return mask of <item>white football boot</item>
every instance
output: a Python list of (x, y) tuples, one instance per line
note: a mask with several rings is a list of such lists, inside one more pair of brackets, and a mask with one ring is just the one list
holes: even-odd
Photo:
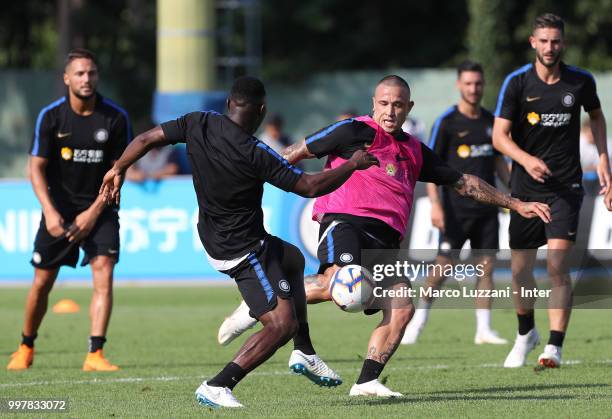
[(403, 394), (390, 390), (376, 379), (374, 380), (360, 384), (354, 384), (351, 389), (349, 395), (352, 396), (367, 396), (390, 397), (403, 397)]
[(317, 354), (307, 355), (299, 350), (293, 350), (289, 359), (288, 365), (291, 371), (296, 374), (303, 375), (311, 381), (316, 384), (323, 387), (335, 387), (343, 383), (340, 376), (333, 371)]
[(233, 395), (231, 390), (226, 387), (216, 387), (208, 385), (205, 380), (196, 390), (195, 395), (197, 400), (200, 405), (215, 408), (223, 407), (236, 408), (244, 407)]
[(525, 365), (527, 356), (540, 342), (539, 334), (535, 328), (533, 328), (525, 335), (516, 334), (517, 336), (513, 347), (507, 357), (504, 363), (504, 368), (517, 368)]
[(544, 367), (551, 368), (557, 368), (561, 366), (561, 356), (562, 348), (551, 344), (547, 344), (544, 349), (544, 351), (538, 358), (538, 364)]
[(497, 332), (493, 330), (489, 329), (490, 330), (477, 331), (474, 339), (474, 343), (478, 345), (485, 344), (493, 344), (498, 345), (507, 344), (508, 342), (507, 340), (499, 336)]
[(249, 315), (249, 307), (243, 300), (238, 307), (229, 317), (226, 317), (219, 329), (218, 334), (218, 342), (222, 345), (227, 345), (242, 334), (247, 330), (253, 327), (257, 324), (258, 320)]

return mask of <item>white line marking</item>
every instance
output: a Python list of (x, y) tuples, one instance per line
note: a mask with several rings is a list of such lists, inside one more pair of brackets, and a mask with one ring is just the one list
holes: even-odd
[[(102, 379), (96, 378), (88, 380), (65, 380), (25, 382), (0, 384), (0, 388), (39, 386), (64, 385), (99, 384), (128, 383), (153, 382), (162, 382), (186, 380), (204, 380), (207, 376), (194, 375), (192, 376), (175, 376), (141, 377), (131, 377)], [(496, 364), (487, 363), (475, 365), (456, 365), (454, 366), (441, 364), (436, 365), (389, 367), (384, 370), (388, 371), (421, 370), (451, 369), (466, 368), (501, 368), (503, 364)], [(612, 359), (605, 359), (592, 361), (572, 360), (563, 361), (563, 365), (592, 364), (612, 364)], [(256, 371), (249, 374), (251, 376), (279, 376), (292, 375), (291, 371)], [(353, 368), (336, 370), (342, 373), (352, 372), (357, 372), (361, 369)]]

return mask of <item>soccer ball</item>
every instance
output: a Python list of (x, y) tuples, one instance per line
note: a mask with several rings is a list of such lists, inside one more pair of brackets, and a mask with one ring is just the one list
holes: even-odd
[(344, 311), (353, 313), (362, 311), (367, 308), (372, 301), (374, 284), (370, 273), (364, 267), (353, 264), (341, 268), (331, 277), (330, 292), (331, 296), (336, 305)]

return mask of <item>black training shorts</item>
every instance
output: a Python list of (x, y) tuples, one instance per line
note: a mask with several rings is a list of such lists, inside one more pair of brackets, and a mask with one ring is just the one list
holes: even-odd
[[(319, 244), (317, 253), (320, 264), (318, 274), (324, 273), (327, 268), (333, 265), (342, 266), (353, 264), (359, 265), (373, 272), (372, 263), (395, 263), (399, 249), (399, 240), (387, 240), (375, 235), (377, 233), (347, 221), (335, 219), (331, 216), (325, 216), (320, 225)], [(397, 308), (405, 307), (407, 302), (394, 303), (391, 307), (391, 301), (382, 301), (382, 299), (374, 299), (369, 309), (364, 310), (364, 314), (371, 315), (379, 311), (384, 307)], [(409, 281), (404, 278), (388, 278), (381, 282), (374, 284), (384, 289), (389, 289), (398, 286), (410, 287)], [(367, 261), (362, 260), (362, 251), (368, 251)]]
[[(54, 237), (47, 231), (44, 214), (42, 218), (34, 243), (34, 250), (32, 256), (31, 263), (34, 267), (42, 269), (53, 269), (63, 266), (69, 266), (76, 267), (79, 257), (79, 247), (83, 248), (85, 254), (81, 266), (88, 264), (90, 259), (100, 255), (113, 257), (118, 262), (120, 245), (119, 232), (119, 221), (118, 210), (114, 208), (108, 208), (103, 211), (89, 235), (81, 243), (69, 242), (66, 236)], [(73, 222), (75, 218), (64, 216), (66, 229)]]
[[(235, 267), (221, 272), (225, 273), (234, 279), (244, 300), (248, 306), (252, 317), (257, 318), (274, 309), (277, 304), (277, 297), (287, 299), (293, 296), (290, 280), (283, 271), (283, 267), (289, 263), (299, 263), (303, 266), (303, 257), (296, 247), (270, 234), (264, 241), (259, 249), (248, 254), (246, 258)], [(301, 256), (302, 260), (286, 260)]]
[(546, 224), (539, 217), (528, 219), (524, 218), (515, 212), (511, 213), (509, 232), (511, 249), (535, 249), (547, 243), (547, 239), (562, 239), (575, 242), (578, 228), (579, 216), (580, 209), (582, 204), (583, 196), (581, 192), (570, 192), (559, 195), (545, 198), (540, 198), (516, 195), (513, 196), (525, 202), (537, 201), (546, 203), (550, 206), (552, 219), (550, 223)]
[(490, 214), (485, 216), (475, 217), (467, 217), (447, 213), (445, 216), (445, 230), (440, 232), (439, 243), (439, 254), (444, 255), (453, 250), (461, 249), (467, 240), (470, 240), (470, 245), (472, 249), (499, 249), (499, 223), (497, 213)]

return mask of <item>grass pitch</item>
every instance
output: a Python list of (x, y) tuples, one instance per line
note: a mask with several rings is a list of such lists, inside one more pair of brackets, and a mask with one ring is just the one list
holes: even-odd
[[(286, 366), (291, 347), (285, 347), (237, 386), (234, 393), (247, 408), (240, 411), (202, 408), (195, 400), (194, 391), (203, 379), (209, 378), (231, 359), (243, 338), (224, 348), (216, 343), (217, 329), (224, 316), (237, 305), (239, 298), (236, 288), (197, 287), (187, 288), (117, 288), (115, 294), (115, 306), (105, 352), (108, 358), (123, 369), (115, 373), (87, 373), (80, 370), (87, 349), (89, 289), (58, 288), (51, 295), (50, 306), (61, 298), (72, 298), (81, 305), (81, 313), (60, 315), (49, 312), (39, 333), (34, 364), (30, 370), (10, 373), (3, 368), (19, 342), (26, 289), (0, 288), (0, 354), (3, 364), (0, 374), (0, 399), (45, 399), (70, 398), (69, 412), (64, 417), (189, 417), (193, 416), (316, 417), (611, 417), (612, 407), (612, 310), (577, 310), (573, 313), (564, 355), (565, 366), (557, 370), (535, 371), (533, 367), (542, 345), (529, 356), (530, 366), (511, 370), (500, 368), (510, 346), (473, 345), (475, 318), (473, 310), (434, 310), (418, 345), (400, 347), (381, 377), (392, 389), (406, 394), (403, 399), (350, 398), (347, 393), (359, 373), (369, 334), (378, 320), (358, 314), (343, 313), (331, 303), (310, 306), (311, 333), (318, 352), (346, 381), (336, 389), (318, 388), (302, 377), (291, 375)], [(494, 327), (506, 338), (514, 338), (516, 317), (510, 310), (495, 310), (493, 316)], [(547, 336), (546, 313), (538, 310), (536, 320), (544, 342)]]

